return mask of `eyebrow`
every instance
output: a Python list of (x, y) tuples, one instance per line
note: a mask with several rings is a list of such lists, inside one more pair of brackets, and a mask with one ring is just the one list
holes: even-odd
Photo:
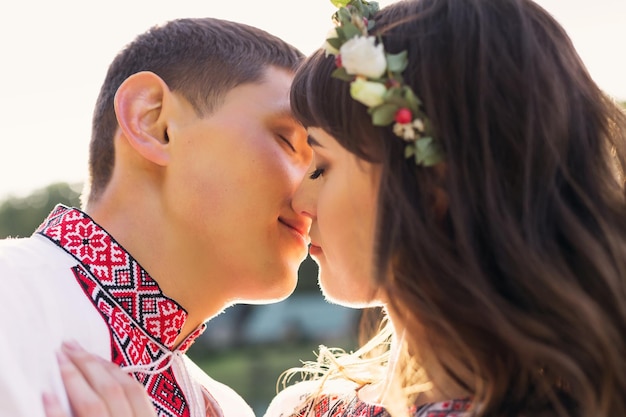
[(316, 139), (309, 135), (308, 134), (307, 141), (308, 145), (313, 147), (314, 146), (323, 148), (323, 147)]
[(268, 120), (280, 122), (285, 122), (291, 125), (296, 126), (301, 124), (294, 116), (292, 112), (288, 109), (282, 109), (275, 112), (268, 116)]

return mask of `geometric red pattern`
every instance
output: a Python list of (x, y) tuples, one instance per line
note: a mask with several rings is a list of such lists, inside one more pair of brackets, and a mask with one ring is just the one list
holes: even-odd
[(424, 405), (417, 410), (415, 417), (464, 417), (469, 415), (468, 411), (473, 403), (468, 399), (463, 399), (461, 400), (452, 400), (431, 404)]
[[(186, 399), (168, 363), (172, 358), (172, 349), (187, 317), (187, 313), (178, 303), (162, 294), (158, 285), (130, 254), (125, 250), (103, 229), (86, 214), (79, 210), (58, 205), (36, 231), (54, 242), (77, 259), (79, 263), (71, 269), (80, 286), (93, 303), (109, 327), (111, 336), (111, 360), (121, 366), (147, 365), (150, 373), (135, 372), (135, 377), (145, 386), (160, 417), (188, 417), (190, 412)], [(184, 353), (204, 330), (204, 324), (187, 337), (176, 352)], [(156, 365), (151, 369), (150, 364)]]
[[(331, 395), (323, 395), (317, 398), (312, 411), (309, 404), (288, 417), (390, 417), (389, 413), (381, 406), (369, 404), (362, 401), (353, 393), (340, 396), (335, 394)], [(465, 417), (471, 405), (471, 401), (467, 399), (461, 400), (454, 400), (437, 403), (427, 404), (417, 407), (413, 407), (409, 410), (412, 417)]]

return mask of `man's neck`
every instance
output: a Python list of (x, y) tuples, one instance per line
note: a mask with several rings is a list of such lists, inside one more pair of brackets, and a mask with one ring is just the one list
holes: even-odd
[[(225, 309), (228, 303), (219, 288), (207, 290), (211, 283), (198, 267), (198, 262), (177, 241), (176, 233), (169, 233), (167, 219), (158, 216), (158, 210), (148, 208), (140, 210), (136, 207), (125, 209), (120, 204), (113, 207), (107, 204), (94, 204), (85, 208), (86, 212), (135, 258), (159, 286), (163, 294), (177, 302), (187, 313), (187, 318), (175, 343), (176, 347), (203, 323)], [(201, 282), (204, 289), (200, 291), (197, 284)], [(146, 214), (132, 216), (138, 213)], [(216, 288), (219, 283), (215, 280)]]

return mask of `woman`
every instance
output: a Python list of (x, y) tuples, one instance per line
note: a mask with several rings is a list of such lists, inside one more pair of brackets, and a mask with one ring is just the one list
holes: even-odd
[(291, 386), (275, 397), (266, 416), (313, 416), (432, 415), (603, 417), (626, 415), (626, 197), (623, 172), (626, 162), (626, 118), (622, 110), (594, 84), (564, 31), (542, 8), (528, 0), (408, 0), (377, 11), (374, 3), (335, 0), (341, 7), (335, 16), (338, 26), (323, 51), (316, 52), (300, 69), (291, 90), (292, 109), (309, 130), (316, 165), (292, 204), (312, 219), (310, 255), (320, 264), (320, 285), (329, 298), (352, 307), (383, 305), (389, 319), (381, 337), (386, 352), (377, 355), (370, 345), (353, 355), (320, 354), (320, 364), (307, 368), (316, 379)]

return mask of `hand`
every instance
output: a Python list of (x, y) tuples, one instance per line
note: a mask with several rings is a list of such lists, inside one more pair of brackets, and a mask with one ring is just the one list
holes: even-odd
[[(140, 383), (124, 372), (114, 364), (87, 352), (74, 342), (63, 343), (62, 349), (57, 355), (62, 378), (67, 392), (72, 412), (75, 417), (156, 417), (156, 412), (144, 388)], [(51, 394), (44, 394), (42, 398), (45, 412), (47, 417), (70, 417), (63, 409), (57, 397)]]

